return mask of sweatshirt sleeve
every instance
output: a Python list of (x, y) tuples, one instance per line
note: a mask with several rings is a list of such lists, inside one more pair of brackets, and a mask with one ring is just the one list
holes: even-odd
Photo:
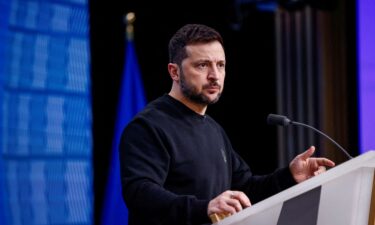
[(274, 172), (270, 174), (261, 176), (257, 176), (252, 174), (249, 167), (244, 161), (237, 153), (233, 152), (232, 157), (232, 165), (233, 171), (232, 184), (232, 188), (240, 190), (247, 194), (253, 204), (258, 202), (292, 186), (296, 184), (288, 167), (279, 169)]
[(165, 189), (163, 186), (167, 177), (170, 163), (170, 157), (167, 148), (168, 143), (163, 140), (162, 132), (151, 126), (145, 121), (141, 119), (135, 119), (125, 129), (122, 135), (119, 151), (120, 151), (120, 160), (122, 191), (124, 199), (129, 211), (129, 220), (137, 221), (137, 224), (187, 224), (185, 225), (210, 222), (207, 213), (208, 200), (197, 199), (195, 196), (187, 195), (177, 195)]

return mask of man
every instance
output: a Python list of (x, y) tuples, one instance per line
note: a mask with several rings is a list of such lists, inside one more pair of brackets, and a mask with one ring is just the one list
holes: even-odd
[(129, 225), (151, 225), (168, 224), (172, 225), (189, 224), (210, 224), (209, 216), (213, 214), (233, 214), (251, 205), (250, 200), (254, 203), (266, 198), (297, 183), (305, 180), (324, 171), (326, 166), (334, 166), (333, 162), (324, 158), (310, 158), (315, 149), (312, 147), (294, 159), (288, 168), (279, 169), (272, 174), (264, 176), (254, 176), (245, 162), (233, 149), (227, 136), (221, 126), (205, 113), (208, 105), (218, 101), (223, 90), (224, 84), (226, 62), (222, 39), (219, 33), (213, 29), (204, 25), (188, 24), (177, 31), (170, 41), (169, 46), (170, 63), (168, 65), (168, 70), (173, 82), (170, 92), (152, 102), (128, 124), (123, 133), (120, 148), (121, 175), (123, 190), (123, 196), (129, 211)]

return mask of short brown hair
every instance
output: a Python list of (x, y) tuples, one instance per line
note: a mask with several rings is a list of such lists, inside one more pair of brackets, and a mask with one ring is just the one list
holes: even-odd
[(190, 44), (201, 43), (207, 43), (211, 42), (216, 41), (220, 42), (224, 49), (223, 40), (220, 34), (214, 29), (205, 25), (199, 24), (187, 24), (178, 30), (173, 36), (170, 40), (169, 45), (169, 61), (176, 64), (181, 65), (182, 60), (186, 58), (187, 56), (185, 47)]

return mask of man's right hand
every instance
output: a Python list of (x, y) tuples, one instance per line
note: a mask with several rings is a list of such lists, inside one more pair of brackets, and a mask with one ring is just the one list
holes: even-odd
[(244, 208), (250, 207), (251, 203), (248, 197), (242, 192), (238, 191), (233, 191), (229, 190), (224, 192), (209, 202), (208, 207), (207, 213), (209, 216), (214, 213), (227, 215), (228, 214), (232, 215), (237, 212), (241, 211)]

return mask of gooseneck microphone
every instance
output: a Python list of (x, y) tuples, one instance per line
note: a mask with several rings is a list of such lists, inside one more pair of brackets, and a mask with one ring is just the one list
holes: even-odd
[(331, 138), (327, 135), (315, 128), (306, 124), (305, 124), (298, 122), (293, 121), (286, 117), (286, 116), (274, 114), (269, 114), (267, 118), (267, 123), (271, 125), (288, 126), (289, 124), (301, 126), (309, 128), (322, 135), (332, 142), (333, 143), (350, 159), (354, 158), (341, 146)]

